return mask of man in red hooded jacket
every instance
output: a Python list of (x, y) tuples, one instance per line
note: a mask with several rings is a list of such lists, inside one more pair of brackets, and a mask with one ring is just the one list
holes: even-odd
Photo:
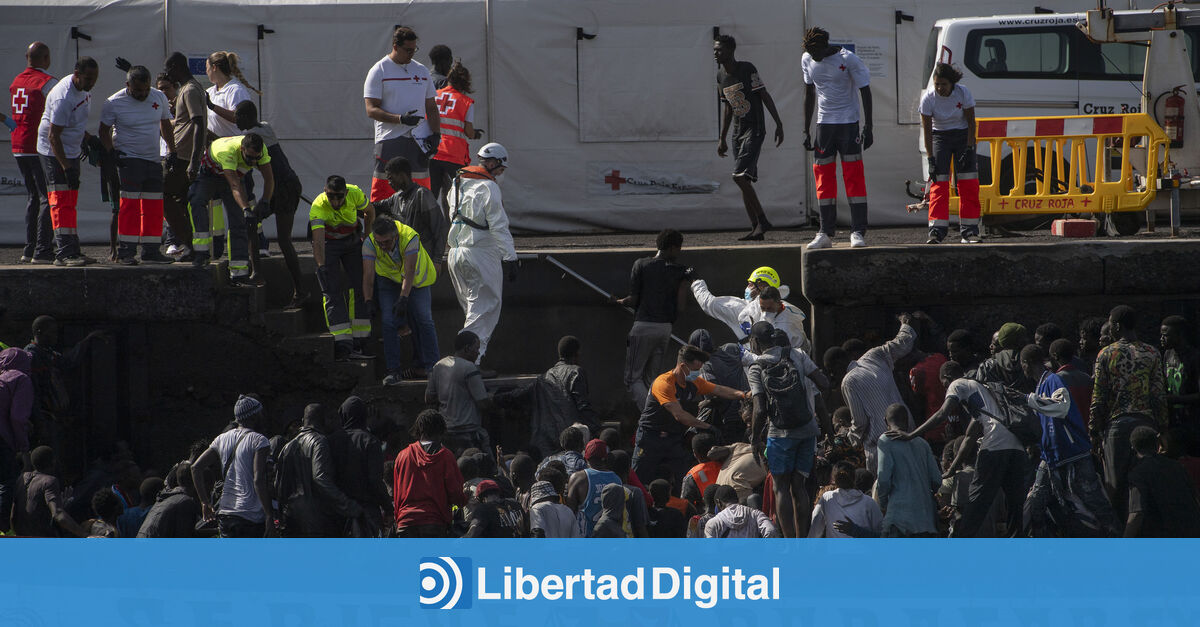
[(453, 453), (440, 443), (446, 431), (446, 424), (442, 415), (433, 410), (426, 410), (417, 416), (411, 431), (415, 441), (397, 455), (394, 465), (394, 502), (396, 533), (400, 537), (429, 538), (448, 537), (454, 507), (463, 507), (467, 501), (463, 488), (464, 482)]

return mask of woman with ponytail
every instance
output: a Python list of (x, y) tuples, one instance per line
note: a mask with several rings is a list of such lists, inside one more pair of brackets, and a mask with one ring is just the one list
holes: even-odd
[(234, 111), (240, 102), (252, 99), (251, 91), (261, 95), (260, 91), (251, 86), (246, 80), (239, 67), (240, 58), (235, 52), (217, 51), (208, 56), (205, 73), (213, 84), (207, 91), (209, 99), (208, 129), (217, 137), (227, 137), (241, 134), (237, 128)]

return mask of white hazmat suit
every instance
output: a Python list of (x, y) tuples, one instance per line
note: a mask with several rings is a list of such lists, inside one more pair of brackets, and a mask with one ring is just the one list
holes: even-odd
[(501, 191), (494, 179), (480, 165), (466, 168), (448, 192), (447, 201), (451, 223), (448, 236), (448, 267), (452, 283), (465, 316), (463, 330), (475, 333), (480, 339), (480, 360), (486, 352), (489, 339), (500, 317), (504, 277), (503, 262), (517, 260), (507, 216), (503, 208)]
[[(806, 316), (797, 308), (784, 300), (783, 311), (777, 313), (767, 312), (762, 309), (757, 298), (750, 301), (738, 296), (713, 296), (704, 280), (696, 280), (691, 283), (692, 292), (702, 311), (727, 325), (739, 340), (747, 337), (750, 328), (755, 322), (764, 321), (771, 323), (776, 329), (781, 329), (787, 333), (793, 347), (808, 354), (812, 348), (803, 327)], [(786, 286), (781, 286), (781, 294)]]

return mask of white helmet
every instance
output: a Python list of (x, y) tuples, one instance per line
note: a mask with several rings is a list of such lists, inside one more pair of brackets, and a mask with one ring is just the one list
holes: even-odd
[(495, 142), (491, 142), (481, 147), (477, 153), (478, 157), (482, 159), (489, 158), (498, 159), (503, 166), (507, 166), (508, 154), (506, 149), (500, 144)]

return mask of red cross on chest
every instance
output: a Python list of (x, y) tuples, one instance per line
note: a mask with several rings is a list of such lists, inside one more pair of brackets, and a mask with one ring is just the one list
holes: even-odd
[(844, 64), (842, 65), (840, 65), (839, 68), (840, 71), (845, 71), (846, 68)]

